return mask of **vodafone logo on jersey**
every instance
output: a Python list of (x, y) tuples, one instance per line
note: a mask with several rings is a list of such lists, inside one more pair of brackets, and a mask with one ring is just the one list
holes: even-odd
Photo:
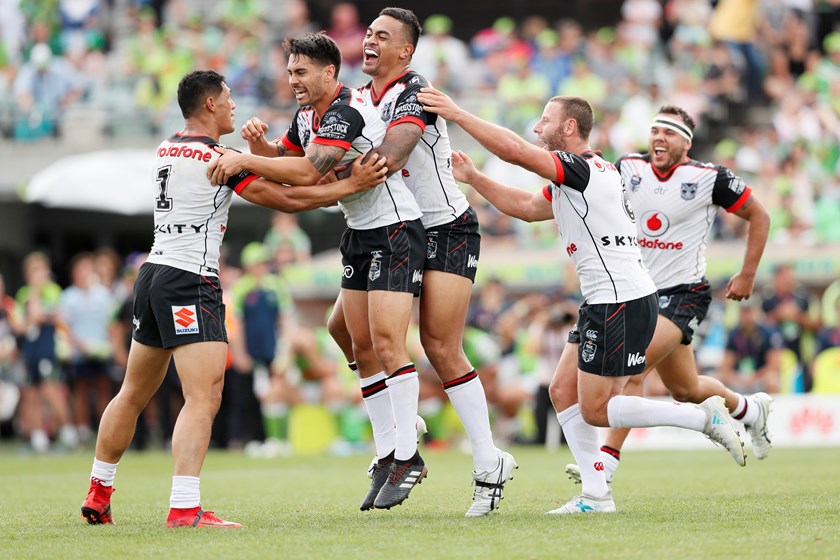
[(652, 237), (659, 237), (666, 233), (670, 226), (670, 222), (666, 215), (660, 211), (656, 210), (646, 212), (643, 216), (640, 222), (641, 228), (645, 235)]
[(672, 241), (663, 241), (657, 238), (665, 234), (669, 228), (670, 222), (666, 215), (660, 211), (655, 210), (646, 212), (643, 216), (641, 222), (641, 229), (649, 238), (640, 238), (637, 243), (641, 248), (668, 250), (682, 250), (684, 245), (681, 241), (676, 242)]

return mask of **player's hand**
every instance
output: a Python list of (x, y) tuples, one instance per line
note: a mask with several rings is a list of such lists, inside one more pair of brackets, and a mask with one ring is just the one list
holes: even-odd
[(226, 184), (229, 178), (245, 170), (245, 162), (248, 155), (229, 149), (218, 147), (214, 148), (221, 156), (210, 163), (208, 170), (208, 177), (213, 185), (222, 185)]
[(387, 167), (385, 166), (387, 158), (378, 154), (371, 154), (370, 157), (360, 157), (356, 158), (351, 167), (351, 180), (356, 187), (355, 192), (360, 192), (368, 190), (384, 182), (387, 176)]
[(418, 101), (423, 105), (425, 110), (440, 115), (443, 119), (454, 121), (461, 110), (453, 101), (450, 97), (436, 89), (429, 87), (427, 88), (422, 88), (417, 97)]
[(478, 173), (478, 171), (474, 163), (468, 155), (460, 150), (451, 152), (451, 159), (453, 175), (457, 181), (471, 185)]
[(256, 117), (253, 117), (245, 122), (241, 128), (240, 134), (243, 139), (250, 143), (267, 143), (265, 136), (269, 128), (267, 124)]
[(725, 294), (726, 298), (736, 301), (740, 301), (745, 299), (749, 299), (754, 289), (754, 277), (742, 273), (738, 273), (731, 278), (728, 283)]

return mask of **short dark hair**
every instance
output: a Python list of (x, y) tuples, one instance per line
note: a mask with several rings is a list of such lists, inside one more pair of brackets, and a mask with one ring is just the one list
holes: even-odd
[(696, 125), (692, 117), (681, 107), (674, 105), (664, 105), (659, 108), (658, 114), (665, 114), (678, 116), (683, 122), (693, 133)]
[(406, 9), (394, 7), (386, 7), (380, 11), (379, 15), (391, 17), (401, 22), (406, 29), (408, 40), (416, 50), (418, 43), (419, 37), (422, 32), (422, 27), (417, 17), (413, 11)]
[(337, 43), (323, 32), (312, 32), (297, 36), (291, 37), (287, 37), (282, 44), (288, 57), (294, 55), (305, 56), (311, 60), (323, 66), (331, 65), (335, 65), (335, 76), (337, 77), (339, 73), (341, 65), (341, 53)]
[(594, 114), (591, 106), (583, 97), (569, 96), (557, 96), (550, 99), (550, 102), (560, 103), (567, 118), (574, 118), (577, 123), (579, 136), (584, 140), (588, 141), (592, 129), (594, 124)]
[(223, 76), (212, 70), (201, 70), (192, 72), (183, 77), (179, 83), (177, 95), (179, 104), (183, 117), (188, 118), (194, 116), (201, 108), (205, 98), (211, 95), (216, 97), (221, 93), (223, 89), (222, 85), (225, 80)]

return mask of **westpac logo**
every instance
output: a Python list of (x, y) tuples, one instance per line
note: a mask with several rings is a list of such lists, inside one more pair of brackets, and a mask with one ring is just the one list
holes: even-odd
[(188, 306), (171, 306), (175, 332), (176, 335), (189, 334), (195, 334), (199, 333), (199, 326), (196, 317), (195, 304)]
[(477, 268), (478, 264), (478, 258), (474, 255), (468, 255), (467, 260), (467, 268)]
[(637, 365), (645, 364), (646, 359), (645, 355), (638, 353), (628, 354), (627, 366), (630, 367)]
[(412, 279), (412, 283), (422, 283), (423, 272), (420, 270), (414, 270), (413, 272)]

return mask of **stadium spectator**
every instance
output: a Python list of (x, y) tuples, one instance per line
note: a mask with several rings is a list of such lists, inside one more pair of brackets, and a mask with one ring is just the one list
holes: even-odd
[(764, 71), (764, 64), (761, 52), (757, 43), (759, 29), (761, 24), (758, 0), (721, 0), (714, 9), (709, 23), (712, 36), (716, 40), (724, 42), (736, 58), (750, 100), (761, 100), (762, 94), (761, 83)]
[(58, 308), (59, 318), (71, 350), (65, 361), (72, 397), (74, 419), (80, 439), (83, 443), (90, 439), (111, 397), (110, 373), (112, 358), (108, 328), (115, 306), (114, 296), (110, 289), (102, 284), (96, 274), (94, 255), (90, 253), (77, 253), (70, 261), (71, 285), (62, 293)]
[(272, 256), (274, 270), (280, 273), (288, 265), (308, 262), (311, 257), (311, 241), (307, 233), (301, 228), (296, 215), (279, 212), (272, 215), (272, 225), (263, 240), (263, 244)]
[(456, 93), (466, 93), (470, 88), (473, 64), (470, 57), (469, 48), (465, 42), (451, 35), (453, 22), (448, 16), (441, 14), (434, 14), (426, 19), (423, 25), (423, 33), (419, 39), (416, 52), (412, 59), (412, 67), (420, 74), (426, 77), (432, 83), (444, 90)]
[(784, 346), (781, 334), (772, 327), (763, 322), (758, 303), (746, 299), (740, 303), (738, 324), (728, 335), (723, 361), (718, 370), (719, 379), (730, 389), (740, 393), (750, 393), (762, 391), (772, 393), (778, 392), (780, 387), (780, 349)]
[(342, 64), (344, 73), (341, 77), (349, 83), (361, 82), (360, 69), (363, 58), (362, 44), (366, 33), (366, 28), (361, 22), (356, 4), (348, 2), (339, 2), (332, 7), (330, 18), (330, 24), (325, 33), (334, 40), (338, 46), (342, 56)]
[[(257, 242), (252, 242), (245, 246), (241, 254), (240, 260), (244, 273), (231, 287), (233, 308), (238, 326), (237, 337), (231, 342), (239, 348), (235, 352), (237, 370), (247, 378), (253, 379), (253, 387), (260, 404), (266, 440), (258, 449), (255, 445), (246, 446), (246, 453), (267, 458), (292, 453), (288, 441), (288, 420), (291, 389), (287, 377), (292, 361), (292, 343), (295, 330), (295, 311), (289, 288), (280, 276), (271, 272), (271, 254), (267, 247)], [(249, 408), (232, 410), (231, 414), (241, 417), (248, 416)], [(243, 398), (239, 403), (248, 405)]]
[(58, 311), (62, 289), (51, 280), (50, 262), (44, 253), (34, 252), (26, 256), (23, 264), (25, 283), (17, 292), (16, 301), (21, 313), (18, 335), (21, 355), (26, 372), (26, 379), (23, 386), (21, 404), (21, 422), (24, 435), (28, 435), (32, 448), (40, 453), (48, 450), (50, 442), (45, 415), (45, 404), (49, 406), (49, 411), (59, 429), (58, 440), (67, 447), (72, 448), (78, 444), (78, 434), (73, 424), (67, 394), (67, 388), (56, 355)]
[(19, 140), (34, 140), (45, 136), (58, 134), (57, 126), (63, 110), (82, 93), (80, 85), (80, 76), (64, 57), (53, 55), (49, 45), (39, 42), (31, 50), (29, 60), (21, 66), (14, 83), (14, 94), (19, 110), (18, 117), (14, 130), (14, 137)]
[(821, 327), (820, 320), (812, 317), (809, 312), (810, 302), (807, 293), (798, 286), (794, 268), (789, 264), (780, 264), (774, 268), (771, 289), (764, 294), (761, 306), (769, 325), (773, 326), (780, 333), (785, 347), (794, 352), (801, 367), (805, 366), (806, 355), (803, 346), (803, 335), (814, 335)]

